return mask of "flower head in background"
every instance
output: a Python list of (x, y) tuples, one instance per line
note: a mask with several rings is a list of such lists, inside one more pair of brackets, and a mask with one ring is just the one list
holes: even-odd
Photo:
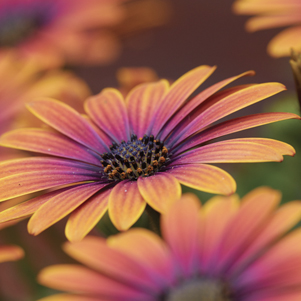
[(1, 49), (13, 48), (22, 56), (36, 59), (41, 64), (45, 66), (59, 66), (67, 62), (73, 64), (88, 64), (107, 63), (115, 59), (119, 52), (119, 43), (116, 37), (110, 31), (110, 27), (114, 26), (119, 23), (124, 19), (124, 11), (120, 4), (125, 0), (107, 0), (103, 1), (95, 0), (25, 0), (0, 0), (0, 45)]
[(232, 139), (211, 143), (213, 139), (249, 128), (282, 120), (300, 117), (290, 113), (265, 113), (246, 116), (212, 125), (217, 121), (228, 115), (277, 93), (285, 89), (283, 85), (276, 83), (253, 84), (234, 87), (217, 92), (226, 85), (243, 76), (254, 74), (249, 72), (223, 80), (210, 87), (188, 100), (197, 87), (209, 77), (215, 68), (207, 66), (201, 66), (186, 73), (171, 85), (165, 80), (139, 85), (129, 92), (125, 100), (118, 90), (111, 88), (104, 89), (100, 94), (87, 99), (84, 106), (87, 116), (83, 116), (70, 107), (56, 100), (47, 98), (29, 102), (28, 107), (31, 112), (50, 127), (46, 129), (35, 128), (15, 130), (4, 134), (0, 140), (0, 145), (43, 154), (42, 156), (0, 162), (0, 202), (19, 196), (48, 189), (53, 191), (6, 210), (0, 213), (0, 222), (32, 215), (28, 225), (29, 232), (36, 235), (70, 213), (66, 228), (66, 234), (69, 240), (74, 241), (82, 239), (96, 224), (107, 210), (114, 225), (120, 230), (126, 230), (134, 224), (143, 212), (147, 204), (160, 213), (165, 213), (169, 206), (181, 196), (181, 184), (206, 192), (230, 195), (236, 190), (236, 183), (228, 173), (210, 163), (283, 161), (283, 155), (294, 155), (295, 151), (290, 145), (276, 140), (260, 138), (248, 138)]
[[(78, 110), (82, 109), (83, 100), (90, 95), (90, 91), (86, 84), (70, 72), (57, 70), (47, 71), (44, 70), (32, 60), (22, 60), (13, 52), (0, 53), (0, 134), (15, 128), (27, 126), (38, 126), (42, 123), (25, 109), (25, 103), (37, 97), (46, 96), (59, 98)], [(0, 160), (14, 156), (13, 152), (1, 147), (0, 150)]]
[(162, 218), (161, 225), (164, 241), (153, 233), (145, 229), (135, 228), (112, 237), (107, 240), (91, 236), (78, 243), (65, 243), (64, 250), (72, 257), (85, 265), (58, 265), (45, 268), (37, 277), (40, 283), (49, 287), (67, 292), (66, 294), (55, 295), (41, 299), (40, 301), (57, 301), (74, 300), (81, 301), (116, 300), (133, 301), (137, 300), (152, 301), (212, 300), (227, 301), (296, 301), (301, 299), (301, 228), (286, 234), (301, 219), (301, 202), (297, 201), (288, 203), (278, 208), (281, 197), (279, 192), (264, 186), (252, 191), (240, 201), (236, 195), (228, 197), (217, 196), (212, 198), (201, 208), (199, 201), (194, 195), (183, 195), (182, 199), (176, 201)]
[(276, 57), (289, 56), (292, 48), (298, 51), (301, 51), (301, 2), (297, 0), (236, 0), (233, 7), (234, 12), (238, 14), (253, 15), (257, 15), (246, 22), (246, 29), (251, 32), (259, 30), (287, 26), (291, 26), (278, 34), (271, 40), (268, 46), (268, 52), (271, 56)]

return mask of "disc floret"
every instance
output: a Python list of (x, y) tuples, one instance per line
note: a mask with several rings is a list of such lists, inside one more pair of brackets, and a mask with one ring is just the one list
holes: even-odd
[(102, 158), (101, 163), (104, 169), (104, 172), (110, 180), (119, 180), (130, 179), (134, 180), (140, 177), (148, 177), (159, 171), (162, 166), (169, 160), (168, 151), (167, 147), (160, 140), (154, 139), (154, 135), (145, 135), (141, 138), (138, 139), (136, 135), (132, 133), (131, 140), (126, 142), (122, 140), (120, 144), (114, 142), (110, 147), (111, 152), (105, 153), (101, 155)]

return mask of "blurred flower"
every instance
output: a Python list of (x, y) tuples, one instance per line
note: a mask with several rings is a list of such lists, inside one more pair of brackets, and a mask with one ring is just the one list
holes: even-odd
[(66, 235), (70, 241), (81, 240), (96, 224), (107, 210), (115, 227), (120, 230), (126, 230), (135, 223), (144, 210), (147, 204), (160, 213), (165, 213), (169, 206), (181, 196), (181, 184), (211, 193), (230, 194), (236, 190), (236, 184), (232, 177), (223, 170), (208, 163), (283, 161), (283, 155), (294, 155), (295, 151), (290, 145), (276, 140), (260, 138), (244, 138), (208, 143), (215, 138), (257, 126), (291, 118), (300, 119), (297, 115), (289, 113), (267, 113), (244, 116), (212, 125), (217, 121), (230, 114), (286, 89), (279, 83), (252, 84), (234, 87), (218, 92), (221, 88), (239, 78), (254, 73), (247, 72), (216, 83), (187, 101), (188, 97), (211, 75), (215, 67), (201, 66), (186, 73), (170, 86), (166, 80), (140, 85), (134, 88), (124, 100), (120, 92), (112, 88), (105, 89), (98, 95), (88, 98), (85, 103), (85, 110), (88, 116), (83, 116), (68, 106), (53, 99), (42, 99), (28, 103), (29, 110), (54, 130), (36, 128), (15, 130), (3, 135), (0, 140), (1, 145), (43, 154), (43, 156), (0, 162), (0, 202), (19, 196), (46, 189), (57, 189), (0, 213), (0, 221), (3, 222), (32, 215), (28, 225), (29, 232), (36, 235), (70, 213), (66, 228)]
[(292, 301), (301, 299), (301, 268), (301, 228), (286, 234), (301, 218), (301, 201), (291, 202), (278, 208), (281, 196), (278, 191), (265, 187), (261, 187), (247, 194), (240, 202), (236, 194), (229, 197), (215, 196), (201, 208), (199, 201), (194, 195), (184, 195), (162, 216), (161, 225), (164, 241), (153, 233), (145, 229), (134, 228), (126, 232), (111, 237), (107, 240), (91, 236), (78, 243), (66, 243), (63, 248), (68, 254), (86, 266), (76, 265), (58, 265), (47, 267), (39, 273), (38, 280), (43, 285), (71, 293), (55, 295), (41, 299), (40, 301), (61, 301), (72, 300), (83, 301), (116, 300), (133, 301), (137, 300), (151, 301), (214, 300), (227, 301), (231, 300), (248, 301)]
[(300, 108), (301, 106), (301, 53), (293, 50), (291, 51), (291, 55), (290, 64), (292, 69), (295, 82), (296, 89), (299, 103)]
[(0, 245), (0, 263), (8, 261), (14, 261), (19, 259), (23, 257), (24, 255), (23, 251), (20, 247), (12, 245)]
[(120, 4), (125, 0), (107, 0), (103, 1), (95, 0), (42, 0), (0, 0), (0, 46), (3, 49), (12, 48), (17, 49), (20, 55), (36, 59), (45, 66), (56, 66), (61, 65), (67, 62), (73, 64), (107, 63), (115, 59), (119, 52), (119, 47), (117, 39), (110, 31), (110, 27), (114, 26), (119, 23), (124, 19), (124, 11)]
[(156, 81), (159, 79), (156, 73), (153, 69), (146, 67), (125, 67), (118, 69), (116, 76), (117, 80), (119, 84), (119, 90), (125, 98), (130, 91), (132, 89), (136, 86), (143, 83), (147, 83)]
[(301, 2), (297, 0), (236, 0), (233, 7), (234, 12), (238, 14), (253, 15), (259, 15), (252, 18), (246, 23), (246, 29), (251, 32), (264, 29), (287, 26), (293, 26), (284, 30), (274, 37), (270, 42), (267, 49), (269, 54), (274, 57), (289, 56), (292, 48), (299, 51), (301, 50), (301, 25), (300, 27), (301, 19)]
[[(76, 77), (71, 72), (57, 70), (47, 71), (44, 70), (32, 60), (20, 60), (15, 53), (9, 51), (0, 53), (0, 135), (10, 129), (27, 126), (36, 126), (42, 123), (25, 109), (25, 103), (40, 96), (56, 97), (61, 99), (78, 110), (82, 108), (83, 100), (90, 95), (90, 91), (85, 83)], [(0, 160), (14, 156), (12, 149), (8, 153), (7, 149), (0, 147)]]

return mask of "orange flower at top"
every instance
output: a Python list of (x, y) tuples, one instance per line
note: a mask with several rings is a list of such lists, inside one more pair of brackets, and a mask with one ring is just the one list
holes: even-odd
[(282, 31), (271, 40), (268, 46), (268, 53), (274, 57), (289, 56), (292, 48), (298, 51), (301, 51), (301, 1), (297, 0), (236, 0), (233, 7), (235, 13), (239, 14), (258, 15), (250, 19), (246, 24), (247, 30), (251, 32), (264, 29), (287, 26), (293, 26)]
[(1, 222), (32, 215), (28, 225), (29, 232), (36, 235), (71, 213), (66, 228), (66, 236), (72, 241), (81, 240), (96, 224), (107, 210), (112, 221), (118, 230), (126, 230), (134, 224), (143, 212), (147, 204), (159, 212), (164, 214), (170, 205), (180, 197), (181, 191), (180, 183), (193, 188), (213, 193), (230, 194), (236, 190), (236, 181), (226, 172), (210, 163), (220, 163), (283, 161), (283, 155), (294, 155), (295, 151), (290, 145), (273, 139), (251, 138), (228, 139), (212, 143), (213, 139), (246, 129), (282, 120), (300, 117), (290, 113), (266, 113), (250, 115), (217, 123), (221, 119), (239, 110), (284, 90), (284, 85), (277, 83), (267, 83), (238, 86), (219, 91), (228, 84), (243, 76), (255, 74), (251, 71), (231, 77), (215, 84), (189, 99), (190, 95), (211, 75), (216, 68), (204, 65), (191, 70), (170, 85), (167, 80), (139, 85), (130, 91), (125, 100), (119, 90), (107, 88), (97, 95), (87, 99), (84, 106), (87, 115), (83, 116), (70, 107), (56, 100), (47, 98), (31, 101), (28, 105), (29, 110), (50, 127), (46, 129), (33, 128), (12, 131), (3, 135), (0, 140), (2, 146), (30, 151), (42, 154), (36, 157), (9, 160), (0, 163), (0, 201), (42, 190), (53, 188), (50, 192), (8, 209), (0, 213)]
[[(57, 70), (49, 71), (44, 71), (34, 60), (23, 60), (16, 56), (14, 52), (9, 51), (0, 53), (0, 135), (8, 130), (19, 127), (28, 126), (40, 125), (41, 123), (38, 119), (32, 116), (25, 108), (25, 103), (40, 96), (58, 97), (76, 109), (80, 110), (84, 99), (90, 95), (90, 91), (86, 84), (69, 72)], [(5, 157), (13, 154), (0, 146), (0, 161)]]
[(2, 49), (13, 48), (17, 50), (22, 56), (34, 58), (45, 66), (61, 65), (67, 62), (73, 64), (79, 64), (104, 63), (109, 62), (116, 57), (119, 51), (118, 43), (116, 39), (108, 29), (122, 21), (124, 17), (124, 12), (120, 4), (125, 0), (31, 0), (0, 0), (0, 46)]
[(78, 243), (65, 243), (64, 250), (72, 257), (85, 265), (69, 264), (50, 266), (41, 271), (38, 277), (40, 284), (69, 293), (55, 295), (44, 298), (39, 301), (193, 301), (301, 301), (301, 228), (289, 232), (301, 218), (301, 201), (294, 201), (278, 207), (281, 197), (279, 192), (265, 186), (252, 191), (240, 201), (236, 195), (228, 197), (215, 196), (202, 207), (195, 195), (184, 195), (162, 216), (161, 227), (164, 240), (148, 230), (135, 228), (112, 237), (107, 240), (91, 236)]

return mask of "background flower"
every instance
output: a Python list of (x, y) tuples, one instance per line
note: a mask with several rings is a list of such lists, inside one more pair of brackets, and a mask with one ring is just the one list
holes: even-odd
[(188, 298), (201, 299), (250, 301), (257, 300), (283, 300), (291, 301), (301, 299), (300, 282), (300, 266), (301, 262), (300, 243), (300, 229), (288, 232), (301, 218), (301, 201), (291, 202), (278, 208), (281, 196), (279, 192), (266, 187), (262, 187), (252, 191), (240, 201), (236, 195), (228, 197), (215, 196), (201, 208), (198, 199), (193, 195), (185, 195), (172, 206), (162, 218), (161, 225), (164, 241), (150, 231), (143, 229), (133, 229), (112, 237), (107, 240), (90, 236), (78, 243), (66, 243), (63, 248), (68, 254), (85, 265), (58, 265), (45, 268), (38, 276), (39, 282), (52, 288), (69, 292), (44, 298), (43, 301), (81, 300), (147, 300), (151, 301), (162, 300), (188, 300)]
[[(78, 110), (82, 110), (82, 104), (84, 99), (91, 94), (87, 85), (80, 79), (70, 72), (59, 70), (46, 71), (33, 60), (22, 60), (11, 51), (1, 52), (0, 59), (0, 133), (1, 134), (11, 129), (27, 126), (35, 126), (43, 124), (25, 109), (25, 103), (41, 96), (57, 97)], [(0, 150), (0, 160), (6, 158), (15, 156), (14, 152), (1, 147)]]
[(246, 24), (246, 29), (251, 32), (264, 29), (287, 26), (293, 26), (282, 31), (272, 39), (268, 46), (268, 53), (273, 57), (289, 56), (292, 48), (301, 51), (301, 41), (300, 37), (301, 33), (301, 25), (300, 27), (301, 19), (301, 4), (299, 1), (291, 0), (236, 0), (233, 7), (234, 12), (238, 14), (257, 15), (257, 16), (250, 19)]
[(36, 235), (67, 215), (72, 212), (66, 227), (67, 238), (73, 241), (82, 239), (96, 224), (107, 210), (115, 227), (120, 230), (126, 230), (138, 220), (147, 204), (160, 213), (164, 213), (173, 202), (180, 197), (181, 190), (180, 183), (193, 188), (211, 193), (230, 194), (236, 190), (235, 181), (227, 172), (209, 163), (283, 161), (283, 155), (294, 155), (294, 150), (290, 145), (276, 140), (259, 138), (232, 139), (210, 143), (213, 139), (242, 130), (277, 121), (300, 117), (289, 113), (271, 113), (250, 115), (211, 125), (226, 116), (283, 90), (283, 85), (275, 83), (254, 84), (234, 87), (217, 92), (226, 85), (243, 76), (252, 75), (254, 72), (248, 72), (226, 79), (206, 89), (188, 101), (186, 101), (199, 85), (209, 77), (215, 68), (207, 66), (201, 66), (188, 72), (170, 86), (166, 80), (140, 85), (133, 89), (124, 100), (120, 92), (112, 88), (105, 89), (98, 95), (88, 98), (85, 104), (85, 110), (89, 117), (84, 117), (68, 106), (52, 99), (45, 99), (31, 102), (28, 106), (31, 111), (44, 122), (58, 132), (46, 129), (22, 129), (7, 133), (1, 137), (1, 145), (44, 154), (49, 156), (13, 160), (0, 163), (2, 176), (0, 183), (1, 201), (33, 192), (51, 188), (57, 189), (0, 213), (0, 222), (33, 215), (28, 224), (29, 232)]

